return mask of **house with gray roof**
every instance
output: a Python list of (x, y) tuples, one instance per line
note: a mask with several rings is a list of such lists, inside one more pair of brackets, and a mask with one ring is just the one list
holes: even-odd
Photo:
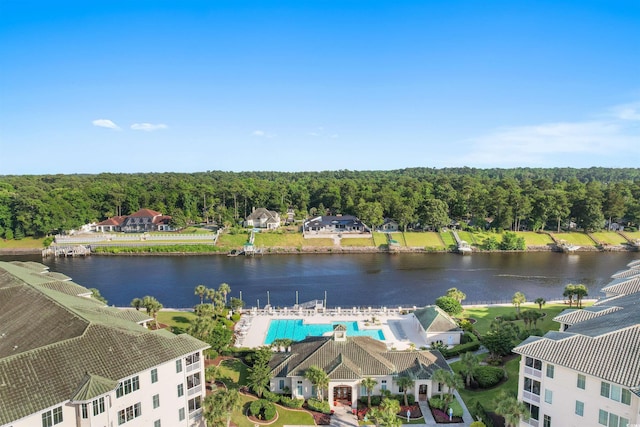
[(307, 220), (303, 224), (303, 234), (331, 234), (354, 233), (368, 233), (370, 232), (369, 228), (365, 225), (356, 217), (352, 215), (330, 215), (328, 216), (320, 216)]
[[(561, 324), (559, 332), (550, 332), (541, 337), (529, 337), (512, 351), (522, 356), (519, 375), (518, 396), (530, 410), (532, 416), (526, 421), (521, 421), (520, 426), (631, 426), (640, 424), (640, 288), (617, 288), (613, 295), (597, 302), (593, 306), (580, 310), (566, 310), (555, 318)], [(602, 289), (611, 289), (611, 284)], [(612, 286), (619, 286), (619, 281)]]
[(435, 305), (433, 306), (428, 306), (415, 310), (412, 314), (414, 318), (413, 324), (415, 328), (420, 334), (425, 336), (427, 342), (431, 344), (438, 343), (450, 346), (454, 346), (460, 344), (462, 336), (464, 332), (458, 325), (456, 321), (444, 311)]
[(46, 266), (38, 263), (0, 262), (0, 427), (63, 426), (78, 427), (123, 425), (204, 427), (201, 405), (205, 394), (203, 352), (209, 345), (185, 334), (175, 335), (165, 330), (151, 330), (145, 327), (150, 318), (146, 313), (109, 307), (91, 297), (92, 292), (61, 274), (49, 272)]
[(293, 343), (289, 349), (274, 353), (270, 362), (271, 374), (270, 391), (277, 393), (283, 393), (289, 389), (294, 398), (303, 398), (314, 397), (316, 390), (312, 383), (304, 377), (306, 372), (313, 365), (325, 371), (329, 377), (328, 398), (332, 408), (338, 403), (356, 408), (358, 399), (367, 395), (366, 391), (361, 385), (362, 380), (369, 377), (377, 381), (373, 394), (380, 394), (384, 389), (396, 394), (403, 392), (396, 382), (399, 376), (409, 376), (414, 380), (415, 384), (412, 390), (408, 390), (408, 394), (413, 394), (417, 400), (425, 400), (441, 391), (438, 384), (431, 380), (433, 373), (439, 369), (451, 370), (440, 351), (402, 351), (388, 350), (384, 343), (366, 336), (347, 336), (346, 327), (337, 324), (332, 336), (312, 337)]
[(280, 227), (281, 221), (279, 213), (275, 211), (270, 211), (265, 208), (258, 208), (253, 210), (251, 214), (246, 218), (244, 222), (244, 226), (248, 227), (270, 229), (276, 229)]

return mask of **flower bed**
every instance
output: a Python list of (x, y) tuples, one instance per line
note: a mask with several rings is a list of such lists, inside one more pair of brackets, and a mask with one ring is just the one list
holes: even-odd
[(455, 416), (450, 419), (448, 414), (441, 410), (433, 408), (431, 408), (431, 412), (434, 418), (437, 423), (462, 423), (463, 421), (462, 417), (457, 417)]
[(410, 411), (410, 419), (417, 419), (422, 417), (422, 414), (420, 408), (418, 404), (414, 404), (414, 405), (405, 406), (401, 406), (401, 410), (397, 415), (405, 419), (407, 415), (407, 411)]

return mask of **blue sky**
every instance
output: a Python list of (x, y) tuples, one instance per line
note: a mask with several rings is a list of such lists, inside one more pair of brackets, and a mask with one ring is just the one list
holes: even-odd
[(640, 1), (363, 1), (350, 0), (286, 1), (60, 1), (0, 0), (0, 175), (53, 173), (242, 171), (255, 170), (295, 171), (395, 169), (409, 167), (640, 167)]

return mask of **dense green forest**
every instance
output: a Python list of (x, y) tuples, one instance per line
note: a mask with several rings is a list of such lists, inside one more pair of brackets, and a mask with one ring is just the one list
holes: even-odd
[(640, 220), (640, 168), (536, 169), (411, 168), (391, 171), (335, 171), (288, 173), (280, 172), (242, 172), (160, 173), (73, 175), (0, 176), (0, 236), (10, 240), (28, 236), (40, 237), (120, 214), (126, 215), (142, 208), (149, 208), (173, 216), (176, 225), (215, 221), (228, 226), (239, 223), (255, 207), (264, 207), (284, 213), (292, 207), (298, 219), (323, 213), (357, 215), (368, 225), (379, 225), (385, 217), (393, 218), (403, 227), (418, 223), (424, 228), (438, 228), (454, 221), (484, 228), (489, 217), (491, 227), (500, 230), (533, 230), (554, 229), (573, 220), (580, 229), (589, 231), (603, 228), (608, 221), (624, 223), (635, 228)]

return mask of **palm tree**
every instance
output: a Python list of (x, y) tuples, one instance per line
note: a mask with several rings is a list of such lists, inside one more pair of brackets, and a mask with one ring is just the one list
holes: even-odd
[(242, 402), (239, 394), (236, 389), (231, 389), (227, 390), (220, 390), (206, 397), (204, 404), (204, 416), (209, 427), (229, 427), (231, 419), (232, 413), (239, 410), (242, 406)]
[(516, 307), (516, 311), (519, 315), (520, 311), (520, 305), (526, 302), (526, 298), (524, 294), (520, 292), (516, 292), (513, 297), (512, 300), (512, 304)]
[(397, 414), (400, 410), (400, 406), (398, 401), (396, 399), (384, 398), (381, 403), (379, 407), (371, 411), (371, 418), (375, 419), (376, 425), (380, 425), (392, 427), (398, 427), (402, 425), (402, 421), (398, 418)]
[(130, 305), (136, 309), (138, 312), (141, 307), (142, 307), (143, 303), (142, 304), (142, 299), (138, 298), (133, 298), (130, 304)]
[(329, 378), (327, 374), (321, 369), (317, 366), (313, 365), (308, 368), (305, 373), (305, 378), (309, 380), (316, 388), (316, 395), (319, 400), (323, 402), (323, 393), (324, 389), (328, 387), (329, 383)]
[(581, 304), (583, 297), (588, 296), (588, 291), (585, 285), (581, 284), (578, 284), (574, 286), (574, 293), (576, 297), (577, 301), (578, 308), (581, 308)]
[(434, 372), (432, 376), (432, 380), (445, 385), (447, 388), (447, 393), (445, 396), (445, 403), (447, 408), (452, 401), (454, 396), (453, 394), (455, 390), (464, 386), (464, 385), (460, 377), (450, 370), (439, 369)]
[(565, 286), (563, 293), (563, 297), (564, 297), (568, 298), (569, 306), (572, 307), (572, 303), (574, 294), (575, 294), (574, 289), (575, 291), (575, 285), (571, 284), (569, 284)]
[(542, 306), (546, 304), (546, 300), (544, 298), (540, 297), (538, 298), (536, 298), (534, 302), (539, 306), (540, 311), (542, 310)]
[(478, 371), (479, 365), (480, 367), (479, 357), (475, 354), (471, 352), (467, 352), (462, 354), (460, 358), (460, 362), (462, 366), (461, 373), (465, 378), (466, 387), (470, 387), (471, 383), (475, 376)]
[(465, 299), (466, 299), (466, 294), (463, 292), (454, 287), (447, 290), (446, 296), (447, 296), (451, 297), (455, 299), (460, 303)]
[(368, 378), (364, 378), (361, 382), (362, 387), (364, 387), (367, 393), (368, 400), (367, 405), (370, 409), (371, 405), (371, 396), (373, 391), (375, 387), (378, 383), (376, 380), (370, 377), (366, 377)]
[(218, 292), (219, 292), (223, 295), (224, 299), (224, 304), (226, 307), (227, 303), (227, 296), (231, 291), (230, 286), (226, 283), (221, 283), (218, 288)]
[(157, 313), (164, 307), (156, 298), (149, 296), (145, 296), (142, 300), (142, 306), (144, 306), (148, 315), (150, 315), (153, 317), (156, 329), (158, 328)]
[(415, 382), (411, 377), (407, 376), (399, 376), (396, 380), (396, 384), (403, 389), (404, 397), (404, 405), (408, 407), (408, 403), (407, 390), (410, 388), (414, 387), (415, 383)]
[(207, 289), (203, 284), (200, 284), (195, 287), (195, 295), (198, 295), (200, 298), (200, 304), (203, 304), (205, 293), (206, 295)]
[(504, 417), (506, 427), (517, 427), (521, 419), (525, 420), (529, 418), (529, 413), (523, 402), (517, 400), (515, 397), (503, 392), (497, 397), (497, 404), (495, 412)]

